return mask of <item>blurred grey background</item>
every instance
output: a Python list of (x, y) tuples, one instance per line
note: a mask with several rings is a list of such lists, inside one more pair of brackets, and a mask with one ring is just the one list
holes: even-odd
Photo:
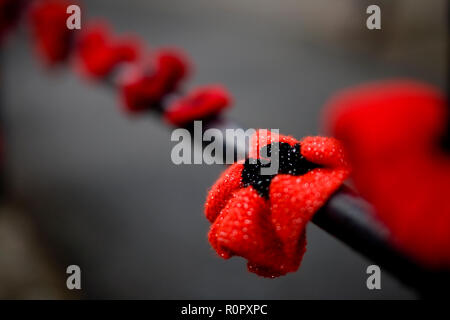
[[(244, 259), (221, 260), (212, 250), (206, 238), (209, 224), (203, 215), (203, 206), (207, 190), (224, 168), (220, 166), (192, 165), (175, 166), (170, 159), (170, 131), (153, 116), (129, 118), (120, 111), (117, 94), (103, 86), (83, 81), (69, 69), (47, 72), (34, 57), (25, 28), (21, 28), (8, 42), (2, 53), (1, 109), (6, 137), (6, 167), (11, 196), (0, 211), (0, 298), (77, 298), (236, 299), (409, 299), (417, 296), (386, 273), (382, 273), (382, 291), (369, 291), (366, 287), (366, 269), (371, 263), (311, 224), (308, 229), (308, 249), (299, 272), (277, 279), (263, 279), (247, 272)], [(150, 47), (177, 46), (185, 49), (195, 64), (195, 73), (188, 86), (220, 82), (229, 88), (235, 99), (235, 106), (229, 115), (249, 128), (279, 128), (280, 132), (298, 137), (320, 133), (321, 108), (333, 93), (342, 88), (367, 81), (397, 77), (415, 78), (444, 87), (446, 78), (446, 1), (397, 0), (393, 1), (334, 0), (202, 0), (128, 1), (90, 0), (84, 2), (82, 24), (95, 17), (105, 17), (118, 32), (132, 32), (142, 37)], [(82, 291), (70, 293), (65, 287), (65, 267), (71, 264), (80, 265), (82, 272)], [(366, 6), (377, 3), (382, 8), (382, 31), (366, 30)]]

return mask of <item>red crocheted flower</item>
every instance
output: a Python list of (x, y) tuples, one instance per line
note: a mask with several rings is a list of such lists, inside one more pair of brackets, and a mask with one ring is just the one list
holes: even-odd
[(444, 152), (440, 145), (446, 124), (447, 114), (447, 102), (442, 94), (435, 88), (419, 83), (404, 81), (393, 81), (364, 86), (346, 91), (332, 100), (328, 116), (332, 132), (343, 141), (352, 164), (354, 181), (357, 188), (374, 206), (381, 221), (388, 227), (396, 244), (423, 263), (437, 267), (450, 267), (450, 203), (448, 199), (450, 187), (450, 154)]
[(30, 14), (30, 24), (34, 38), (36, 50), (46, 64), (51, 65), (64, 61), (68, 58), (73, 39), (74, 30), (69, 30), (66, 25), (66, 21), (69, 15), (65, 12), (70, 3), (64, 0), (47, 0), (45, 1), (38, 1), (32, 8)]
[(82, 32), (78, 40), (76, 49), (77, 59), (77, 65), (81, 72), (85, 74), (89, 77), (98, 79), (107, 76), (119, 63), (126, 62), (132, 62), (138, 59), (140, 49), (138, 41), (132, 37), (125, 37), (119, 38), (112, 35), (106, 25), (102, 24), (97, 24), (86, 28), (86, 31)]
[(167, 122), (176, 126), (182, 126), (192, 122), (195, 120), (200, 120), (220, 114), (225, 109), (229, 107), (231, 98), (226, 89), (220, 86), (209, 86), (198, 88), (187, 95), (187, 96), (173, 102), (164, 113), (164, 116)]
[[(306, 224), (335, 190), (339, 187), (349, 174), (349, 170), (341, 145), (336, 139), (321, 137), (307, 137), (300, 141), (288, 136), (278, 136), (259, 130), (252, 140), (252, 148), (246, 161), (234, 164), (223, 173), (208, 193), (205, 209), (206, 216), (212, 224), (208, 237), (212, 246), (220, 256), (226, 259), (234, 255), (241, 256), (247, 259), (249, 271), (268, 277), (276, 277), (298, 269), (306, 248)], [(261, 159), (260, 150), (264, 147), (272, 149), (275, 142), (279, 145), (279, 169), (276, 175), (260, 175), (260, 168), (268, 165), (254, 159)]]
[(187, 77), (190, 68), (188, 60), (181, 51), (172, 49), (164, 49), (155, 53), (155, 58), (152, 62), (152, 66), (148, 68), (136, 65), (127, 72), (123, 77), (120, 84), (125, 110), (129, 112), (137, 112), (147, 110), (158, 105), (165, 96), (177, 89), (181, 81)]

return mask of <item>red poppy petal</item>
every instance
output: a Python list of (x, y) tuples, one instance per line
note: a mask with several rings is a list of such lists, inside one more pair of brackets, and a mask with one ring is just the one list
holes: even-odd
[(343, 146), (341, 142), (334, 138), (326, 137), (306, 137), (301, 140), (301, 154), (308, 160), (314, 163), (330, 167), (348, 167), (348, 163), (345, 157)]
[(135, 61), (138, 58), (140, 49), (138, 41), (132, 37), (127, 37), (115, 38), (111, 34), (107, 25), (98, 23), (87, 27), (81, 34), (78, 40), (77, 47), (77, 66), (80, 71), (89, 77), (96, 78), (102, 78), (108, 75), (119, 63)]
[[(249, 269), (254, 272), (259, 272), (267, 276), (269, 271), (272, 271), (272, 276), (277, 276), (292, 270), (293, 263), (284, 254), (282, 248), (282, 244), (276, 236), (273, 226), (269, 218), (270, 214), (268, 202), (263, 198), (251, 187), (247, 187), (236, 192), (223, 209), (210, 230), (209, 237), (211, 244), (216, 250), (219, 255), (226, 258), (236, 255), (246, 258), (249, 264)], [(297, 261), (302, 257), (296, 257)]]
[(66, 10), (70, 3), (62, 0), (50, 0), (36, 3), (30, 10), (30, 24), (34, 37), (36, 49), (44, 61), (46, 63), (50, 65), (66, 60), (68, 57), (74, 32), (74, 30), (69, 30), (66, 25), (67, 15)]
[(343, 182), (347, 177), (350, 172), (346, 169), (317, 168), (301, 176), (284, 175), (280, 174), (275, 177), (272, 181), (270, 187), (271, 219), (278, 236), (283, 242), (286, 254), (290, 255), (294, 254), (297, 249), (298, 242), (307, 224), (315, 213), (321, 208), (330, 196)]
[(214, 222), (227, 202), (235, 191), (242, 187), (242, 176), (243, 164), (237, 163), (232, 165), (223, 172), (208, 193), (207, 199), (205, 205), (205, 214), (208, 220), (212, 223)]
[(198, 88), (187, 95), (187, 96), (176, 101), (171, 105), (168, 108), (164, 115), (167, 122), (177, 126), (181, 126), (192, 122), (195, 120), (200, 120), (220, 113), (230, 105), (230, 96), (225, 88), (215, 85), (217, 86), (210, 86)]
[(120, 89), (124, 103), (123, 106), (125, 111), (132, 113), (148, 110), (160, 103), (166, 95), (174, 91), (182, 80), (186, 77), (189, 67), (187, 60), (179, 51), (173, 50), (160, 50), (150, 62), (150, 65), (135, 65), (129, 68), (125, 74), (123, 74), (120, 80)]
[(165, 80), (160, 78), (154, 73), (150, 74), (146, 74), (141, 68), (135, 66), (127, 69), (127, 72), (121, 76), (119, 87), (123, 102), (123, 107), (126, 112), (133, 113), (140, 112), (151, 109), (153, 107), (162, 100), (166, 92), (166, 84)]
[(166, 92), (173, 91), (177, 89), (181, 81), (188, 77), (189, 74), (192, 67), (190, 62), (187, 56), (182, 50), (178, 49), (167, 49), (161, 49), (156, 52), (156, 72), (159, 78), (164, 80), (166, 84)]
[[(336, 134), (337, 138), (346, 143), (345, 145), (362, 151), (357, 153), (348, 150), (349, 154), (369, 157), (382, 153), (389, 154), (401, 149), (403, 154), (413, 152), (419, 148), (420, 152), (425, 146), (432, 146), (437, 136), (442, 135), (445, 127), (447, 111), (445, 97), (437, 90), (429, 85), (408, 81), (389, 81), (379, 83), (364, 85), (341, 92), (328, 103), (327, 118), (327, 125), (331, 132)], [(361, 136), (354, 136), (354, 132), (360, 132)]]
[(439, 148), (439, 139), (444, 131), (447, 111), (445, 97), (434, 88), (424, 84), (405, 81), (372, 84), (345, 91), (332, 101), (330, 112), (331, 127), (338, 138), (343, 141), (353, 168), (353, 179), (359, 192), (374, 205), (378, 217), (389, 229), (395, 243), (419, 261), (431, 266), (450, 267), (450, 203), (447, 199), (450, 188), (450, 157)]
[(249, 271), (255, 273), (260, 276), (264, 277), (273, 278), (278, 277), (284, 275), (288, 273), (297, 271), (299, 267), (304, 255), (306, 251), (306, 228), (298, 239), (297, 246), (292, 255), (286, 256), (277, 261), (281, 262), (275, 267), (270, 267), (262, 265), (254, 264), (249, 261), (247, 265)]

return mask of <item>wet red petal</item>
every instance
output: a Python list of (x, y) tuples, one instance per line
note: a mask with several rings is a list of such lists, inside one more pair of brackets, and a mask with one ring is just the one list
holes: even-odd
[(156, 52), (156, 73), (159, 79), (164, 79), (166, 86), (165, 91), (168, 92), (173, 91), (177, 89), (181, 81), (185, 79), (189, 74), (192, 67), (190, 62), (188, 58), (185, 53), (178, 49), (161, 49)]
[(220, 86), (209, 86), (198, 88), (187, 95), (187, 96), (175, 101), (172, 105), (170, 105), (164, 115), (167, 122), (177, 126), (181, 126), (192, 122), (195, 120), (200, 120), (219, 114), (230, 105), (230, 96), (226, 89)]
[(125, 111), (133, 113), (148, 110), (160, 103), (165, 96), (177, 89), (178, 85), (188, 75), (189, 65), (186, 58), (177, 50), (159, 50), (150, 62), (151, 66), (145, 65), (135, 65), (129, 68), (127, 73), (121, 77), (120, 89), (124, 102), (123, 106)]
[(220, 214), (220, 212), (226, 204), (228, 200), (232, 197), (233, 192), (234, 192), (243, 186), (241, 182), (242, 178), (241, 176), (243, 168), (242, 164), (237, 163), (232, 165), (223, 172), (208, 193), (207, 199), (205, 205), (205, 214), (207, 218), (211, 223), (215, 221), (216, 217)]
[(348, 169), (316, 168), (302, 176), (283, 175), (279, 174), (273, 180), (270, 186), (270, 197), (272, 222), (276, 231), (278, 236), (283, 242), (286, 254), (290, 255), (296, 253), (298, 242), (300, 237), (304, 231), (307, 223), (311, 220), (312, 216), (320, 209), (331, 195), (340, 186), (347, 177), (349, 173)]
[(306, 137), (301, 140), (301, 154), (308, 160), (314, 163), (329, 167), (349, 167), (347, 159), (346, 159), (343, 146), (341, 142), (334, 138), (317, 136), (315, 137)]
[(111, 35), (108, 26), (99, 23), (89, 26), (81, 33), (77, 43), (76, 51), (77, 57), (77, 66), (80, 71), (89, 77), (96, 78), (102, 78), (108, 75), (119, 63), (135, 61), (138, 58), (140, 49), (138, 41), (131, 37), (125, 37), (119, 38)]
[(287, 257), (282, 250), (282, 244), (276, 236), (273, 226), (270, 220), (270, 212), (268, 202), (264, 199), (251, 187), (247, 187), (234, 193), (232, 198), (226, 204), (212, 226), (209, 235), (210, 242), (220, 256), (224, 258), (228, 258), (235, 255), (246, 258), (248, 261), (249, 270), (265, 276), (278, 276), (297, 268), (300, 262), (302, 255), (300, 250), (294, 257)]

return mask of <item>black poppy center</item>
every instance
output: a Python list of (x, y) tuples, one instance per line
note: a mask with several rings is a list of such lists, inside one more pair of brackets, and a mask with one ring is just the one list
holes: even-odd
[[(265, 153), (268, 157), (276, 159), (277, 154), (278, 152), (279, 166), (277, 174), (267, 175), (261, 175), (261, 168), (269, 168), (271, 164), (269, 160), (263, 161), (259, 159), (247, 158), (244, 164), (244, 168), (242, 172), (242, 181), (246, 187), (250, 185), (263, 197), (268, 198), (269, 196), (269, 187), (272, 180), (279, 173), (297, 176), (305, 174), (313, 169), (321, 167), (319, 165), (311, 162), (303, 157), (300, 151), (300, 144), (296, 144), (292, 146), (287, 143), (282, 142), (269, 144), (261, 149), (261, 153)], [(276, 143), (279, 148), (274, 148)]]

